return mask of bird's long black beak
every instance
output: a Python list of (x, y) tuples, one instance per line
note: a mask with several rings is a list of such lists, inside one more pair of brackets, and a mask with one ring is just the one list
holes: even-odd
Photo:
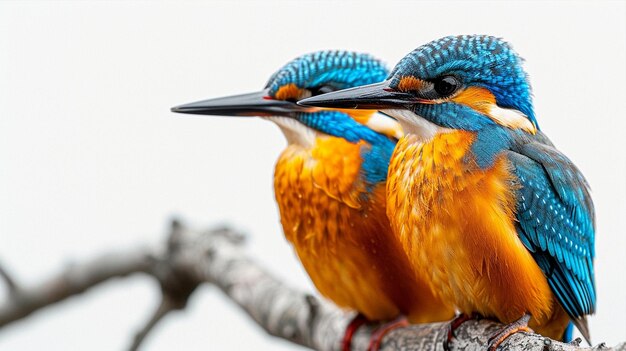
[(405, 109), (418, 102), (414, 95), (397, 91), (390, 88), (390, 81), (388, 80), (383, 82), (352, 88), (328, 93), (311, 97), (298, 101), (298, 105), (307, 106), (361, 109), (374, 109), (378, 110), (403, 108)]
[(293, 102), (274, 99), (270, 98), (267, 89), (259, 92), (216, 98), (190, 103), (171, 108), (172, 112), (180, 113), (206, 115), (233, 116), (282, 116), (293, 117), (300, 112), (307, 112), (316, 109), (309, 107), (300, 106)]

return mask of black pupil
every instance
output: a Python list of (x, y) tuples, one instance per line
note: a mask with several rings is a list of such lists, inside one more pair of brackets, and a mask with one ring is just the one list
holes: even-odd
[(444, 77), (442, 77), (442, 78), (435, 82), (435, 87), (434, 85), (435, 90), (440, 96), (444, 97), (449, 95), (453, 93), (456, 89), (458, 84), (457, 80), (454, 77), (448, 76)]

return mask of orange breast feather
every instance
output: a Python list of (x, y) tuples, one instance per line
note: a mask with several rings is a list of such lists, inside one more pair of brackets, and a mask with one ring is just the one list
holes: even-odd
[(339, 138), (329, 137), (319, 137), (312, 149), (297, 145), (290, 145), (282, 154), (275, 169), (275, 192), (281, 215), (281, 222), (287, 239), (292, 243), (299, 258), (319, 291), (340, 306), (359, 311), (372, 320), (384, 320), (396, 317), (400, 313), (408, 314), (414, 321), (431, 321), (449, 319), (452, 315), (452, 310), (431, 294), (429, 286), (420, 279), (413, 270), (399, 243), (391, 233), (388, 220), (385, 213), (385, 185), (381, 184), (369, 193), (361, 179), (361, 148), (368, 147), (364, 143), (354, 144)]
[(428, 142), (420, 142), (414, 135), (409, 135), (398, 143), (390, 164), (388, 184), (388, 214), (395, 232), (416, 267), (430, 266), (430, 286), (444, 299), (453, 303), (464, 313), (476, 312), (488, 317), (495, 317), (504, 322), (510, 322), (529, 312), (533, 317), (532, 326), (545, 335), (560, 338), (567, 322), (564, 312), (556, 302), (545, 277), (528, 251), (519, 240), (514, 226), (515, 192), (513, 179), (508, 161), (503, 157), (498, 158), (490, 169), (480, 170), (467, 154), (475, 137), (471, 132), (440, 133)]

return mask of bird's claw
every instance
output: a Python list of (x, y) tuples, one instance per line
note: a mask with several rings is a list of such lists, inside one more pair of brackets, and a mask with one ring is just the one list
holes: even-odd
[(454, 336), (454, 331), (459, 327), (465, 322), (469, 320), (477, 318), (477, 316), (472, 316), (462, 313), (455, 317), (455, 318), (445, 325), (446, 333), (446, 337), (443, 342), (443, 349), (446, 351), (450, 351), (449, 345), (452, 340)]
[(528, 323), (530, 319), (530, 314), (526, 314), (519, 319), (507, 325), (495, 333), (489, 338), (488, 345), (488, 351), (496, 351), (500, 344), (510, 336), (518, 332), (524, 332), (533, 333), (534, 331), (528, 327)]
[(360, 327), (364, 324), (368, 322), (368, 319), (363, 315), (359, 313), (352, 319), (346, 328), (346, 330), (342, 340), (342, 351), (351, 351), (352, 338), (358, 329)]
[(401, 316), (390, 322), (381, 325), (374, 330), (370, 339), (370, 341), (367, 351), (379, 351), (382, 340), (386, 334), (395, 329), (407, 326), (409, 325), (408, 321), (405, 316)]

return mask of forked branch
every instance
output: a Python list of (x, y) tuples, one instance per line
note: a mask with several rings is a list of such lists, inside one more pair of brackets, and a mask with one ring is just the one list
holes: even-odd
[[(340, 350), (342, 336), (353, 314), (344, 312), (334, 306), (307, 293), (295, 290), (275, 278), (247, 256), (243, 247), (244, 235), (227, 228), (198, 231), (187, 228), (175, 219), (172, 223), (167, 242), (160, 246), (139, 248), (135, 250), (106, 255), (84, 263), (72, 265), (46, 281), (31, 287), (18, 286), (15, 281), (3, 268), (0, 272), (10, 291), (6, 301), (0, 303), (0, 328), (25, 317), (38, 310), (83, 292), (109, 279), (140, 273), (148, 274), (160, 282), (163, 297), (160, 304), (146, 324), (137, 334), (129, 349), (136, 350), (155, 325), (171, 311), (184, 309), (189, 297), (201, 283), (209, 283), (217, 286), (270, 334), (313, 349), (322, 350)], [(444, 322), (411, 326), (394, 330), (384, 337), (381, 350), (411, 350), (430, 351), (441, 350), (442, 343), (447, 334)], [(484, 349), (490, 335), (502, 325), (485, 319), (465, 322), (455, 332), (455, 337), (450, 344), (451, 350), (479, 350)], [(556, 350), (571, 351), (591, 349), (572, 344), (565, 344), (534, 334), (518, 333), (505, 340), (500, 349), (541, 351)], [(354, 338), (352, 345), (354, 350), (366, 350), (373, 327), (367, 326), (359, 329)], [(601, 344), (592, 349), (626, 351), (626, 343), (622, 343), (611, 349)]]

